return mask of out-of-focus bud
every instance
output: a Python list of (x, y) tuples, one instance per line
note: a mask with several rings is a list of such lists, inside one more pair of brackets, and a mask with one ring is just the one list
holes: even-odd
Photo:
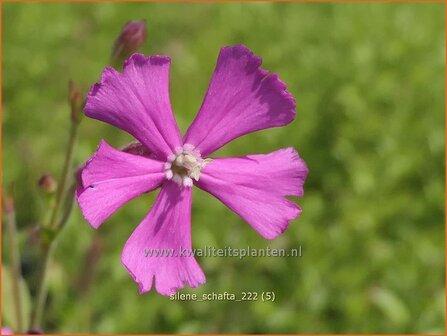
[(145, 41), (147, 36), (147, 33), (145, 20), (141, 20), (139, 21), (130, 21), (125, 24), (120, 34), (116, 40), (114, 44), (112, 52), (111, 59), (112, 64), (121, 61), (125, 59), (133, 53), (137, 51)]
[(11, 187), (3, 193), (3, 198), (2, 196), (3, 204), (3, 212), (7, 215), (13, 213), (15, 210), (15, 199), (13, 186), (11, 184)]
[(45, 174), (39, 179), (38, 184), (39, 188), (46, 193), (50, 194), (54, 193), (57, 189), (57, 182), (55, 178), (51, 175), (47, 174)]
[(83, 111), (84, 99), (80, 89), (79, 88), (71, 79), (69, 82), (68, 96), (68, 100), (70, 105), (71, 111), (71, 118), (74, 123), (79, 123), (81, 120), (83, 115)]

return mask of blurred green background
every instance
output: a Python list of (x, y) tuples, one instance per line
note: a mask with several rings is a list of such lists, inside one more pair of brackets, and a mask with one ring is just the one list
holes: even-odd
[[(147, 19), (149, 38), (141, 50), (147, 54), (165, 54), (171, 56), (171, 96), (176, 117), (183, 133), (201, 105), (220, 47), (243, 43), (264, 59), (263, 68), (279, 73), (298, 102), (297, 119), (287, 127), (259, 132), (240, 138), (219, 151), (219, 157), (271, 152), (284, 146), (295, 146), (310, 168), (304, 197), (298, 200), (304, 213), (275, 241), (266, 241), (217, 200), (196, 188), (193, 209), (193, 247), (296, 247), (302, 245), (302, 258), (198, 258), (208, 282), (190, 293), (275, 291), (276, 302), (174, 302), (153, 292), (139, 297), (137, 287), (120, 263), (120, 254), (126, 240), (153, 203), (156, 192), (130, 202), (96, 232), (83, 220), (77, 207), (60, 241), (50, 275), (50, 292), (43, 327), (46, 332), (79, 333), (444, 333), (445, 318), (444, 201), (445, 100), (445, 5), (440, 3), (204, 3), (7, 3), (2, 5), (3, 41), (3, 107), (2, 114), (3, 186), (15, 180), (24, 276), (33, 295), (41, 257), (31, 229), (43, 218), (46, 204), (35, 183), (45, 171), (59, 176), (68, 135), (69, 111), (66, 100), (69, 77), (87, 88), (97, 80), (110, 55), (112, 44), (127, 20)], [(124, 145), (132, 138), (120, 131), (100, 122), (84, 119), (75, 162), (85, 162), (103, 137), (114, 146)], [(11, 326), (11, 304), (4, 302), (2, 323)], [(2, 265), (9, 265), (8, 242), (4, 231)]]

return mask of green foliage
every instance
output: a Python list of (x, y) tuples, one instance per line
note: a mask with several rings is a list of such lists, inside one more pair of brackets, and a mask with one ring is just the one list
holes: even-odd
[[(17, 317), (14, 303), (13, 290), (13, 282), (12, 272), (9, 267), (2, 264), (1, 284), (2, 284), (2, 298), (3, 315), (2, 317), (5, 322), (1, 324), (8, 326), (13, 330), (18, 330), (18, 321)], [(28, 325), (31, 312), (31, 299), (28, 287), (26, 283), (22, 277), (19, 282), (21, 296), (20, 297), (20, 304), (22, 320), (23, 325)]]
[[(239, 138), (218, 152), (218, 157), (270, 152), (286, 146), (295, 146), (310, 168), (304, 197), (297, 200), (304, 212), (281, 237), (273, 241), (263, 240), (243, 221), (210, 196), (198, 190), (194, 192), (193, 221), (193, 243), (195, 247), (211, 246), (304, 248), (302, 258), (199, 258), (208, 283), (190, 293), (275, 291), (276, 302), (174, 302), (153, 292), (139, 297), (136, 286), (120, 263), (120, 253), (128, 236), (151, 207), (155, 193), (141, 197), (117, 212), (98, 232), (89, 228), (77, 209), (60, 240), (51, 272), (50, 294), (45, 319), (46, 332), (73, 333), (443, 333), (445, 324), (444, 289), (444, 182), (445, 118), (444, 114), (445, 34), (444, 3), (364, 3), (360, 4), (298, 3), (3, 3), (3, 185), (16, 180), (19, 228), (24, 232), (43, 217), (45, 205), (35, 184), (42, 173), (60, 174), (69, 125), (69, 110), (66, 99), (69, 78), (89, 88), (108, 61), (113, 42), (126, 20), (147, 19), (149, 39), (141, 51), (147, 54), (166, 54), (172, 57), (171, 78), (172, 103), (179, 125), (184, 132), (201, 104), (220, 46), (243, 43), (264, 59), (263, 67), (279, 74), (298, 101), (297, 120), (285, 128), (267, 130)], [(131, 137), (103, 123), (83, 118), (76, 162), (86, 161), (102, 137), (115, 146), (125, 145)], [(39, 256), (37, 248), (23, 232), (22, 248), (24, 274), (34, 294)], [(8, 260), (6, 247), (3, 256)]]

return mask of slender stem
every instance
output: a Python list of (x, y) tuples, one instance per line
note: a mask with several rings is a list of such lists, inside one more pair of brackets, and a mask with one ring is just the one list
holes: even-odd
[(14, 299), (15, 310), (17, 323), (17, 332), (19, 333), (23, 331), (22, 300), (20, 284), (22, 278), (20, 264), (20, 254), (18, 246), (17, 233), (16, 221), (15, 214), (15, 210), (6, 213), (6, 221), (8, 226), (9, 236), (9, 241), (11, 258), (12, 268), (12, 292)]
[(65, 224), (68, 220), (71, 214), (73, 208), (74, 202), (74, 198), (73, 196), (78, 184), (76, 180), (74, 180), (70, 187), (67, 189), (66, 198), (65, 196), (64, 210), (59, 221), (57, 225), (56, 224), (57, 231), (62, 230)]
[(59, 186), (57, 190), (54, 206), (50, 219), (49, 228), (55, 228), (62, 200), (66, 192), (66, 186), (69, 178), (73, 160), (75, 146), (77, 137), (79, 123), (72, 122), (71, 124), (69, 138), (65, 160), (61, 177), (59, 182)]
[(47, 283), (46, 283), (48, 271), (50, 267), (52, 256), (55, 248), (55, 244), (56, 240), (52, 240), (49, 246), (45, 247), (43, 260), (42, 271), (38, 280), (38, 289), (36, 302), (31, 321), (30, 325), (30, 329), (34, 329), (39, 327), (43, 312), (47, 296)]
[(66, 211), (62, 216), (61, 220), (58, 221), (59, 216), (58, 215), (64, 199), (70, 196), (65, 196), (67, 193), (67, 183), (71, 177), (72, 165), (78, 130), (79, 122), (72, 122), (71, 125), (65, 160), (56, 195), (54, 206), (51, 210), (52, 210), (48, 227), (53, 233), (44, 247), (44, 257), (37, 288), (37, 297), (31, 320), (30, 329), (36, 328), (40, 327), (43, 312), (47, 296), (47, 276), (58, 237), (66, 221), (68, 220), (70, 211), (66, 209)]

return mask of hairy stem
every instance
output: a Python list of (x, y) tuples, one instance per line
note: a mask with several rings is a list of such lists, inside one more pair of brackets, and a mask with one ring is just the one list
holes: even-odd
[(15, 310), (16, 316), (17, 326), (17, 333), (23, 332), (22, 300), (22, 296), (20, 284), (22, 277), (21, 273), (20, 260), (20, 254), (18, 246), (17, 231), (16, 221), (15, 214), (15, 210), (6, 213), (6, 220), (8, 228), (9, 234), (9, 240), (12, 269), (11, 276), (12, 274), (12, 292), (14, 299)]

